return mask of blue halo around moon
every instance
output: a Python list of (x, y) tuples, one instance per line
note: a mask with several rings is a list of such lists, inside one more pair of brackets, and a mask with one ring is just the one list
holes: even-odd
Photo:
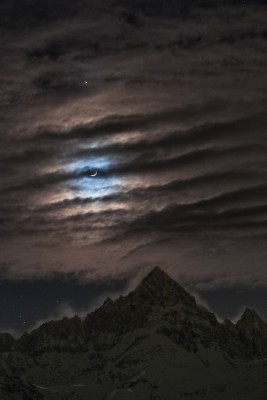
[[(80, 159), (75, 159), (70, 162), (67, 167), (67, 170), (78, 177), (71, 180), (70, 187), (73, 193), (76, 196), (84, 198), (96, 198), (109, 195), (119, 190), (121, 179), (117, 177), (109, 176), (108, 174), (109, 168), (113, 167), (116, 163), (113, 158), (105, 156), (96, 156), (92, 157), (84, 157)], [(82, 175), (85, 171), (86, 176)]]

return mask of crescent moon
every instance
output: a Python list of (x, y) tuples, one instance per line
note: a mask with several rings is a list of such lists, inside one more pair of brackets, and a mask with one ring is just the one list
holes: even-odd
[(90, 175), (92, 177), (98, 176), (97, 175), (97, 170), (95, 173)]

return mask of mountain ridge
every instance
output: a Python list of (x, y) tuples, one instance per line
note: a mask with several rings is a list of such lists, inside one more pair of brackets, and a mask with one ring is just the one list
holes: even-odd
[(25, 332), (17, 341), (8, 334), (0, 334), (0, 398), (4, 400), (50, 400), (56, 398), (60, 400), (86, 400), (91, 397), (95, 400), (182, 400), (188, 398), (199, 400), (209, 400), (220, 399), (265, 400), (267, 392), (266, 379), (267, 325), (254, 310), (247, 307), (236, 325), (229, 320), (220, 323), (214, 314), (198, 304), (191, 294), (159, 268), (154, 268), (132, 292), (115, 300), (107, 298), (101, 307), (90, 313), (83, 320), (78, 316), (47, 322), (30, 332)]
[(174, 342), (187, 350), (196, 350), (200, 345), (207, 348), (218, 347), (233, 358), (242, 358), (246, 359), (263, 358), (267, 356), (267, 325), (253, 309), (247, 307), (236, 325), (226, 319), (222, 324), (217, 320), (216, 316), (204, 307), (197, 304), (195, 298), (159, 267), (155, 267), (146, 275), (135, 289), (125, 296), (121, 296), (113, 301), (109, 297), (104, 301), (103, 305), (87, 315), (83, 320), (77, 316), (47, 322), (30, 332), (26, 332), (17, 340), (8, 334), (0, 333), (0, 351), (11, 351), (16, 350), (21, 352), (41, 354), (50, 351), (65, 351), (76, 352), (83, 351), (93, 344), (99, 343), (99, 337), (103, 337), (102, 344), (111, 347), (118, 343), (122, 335), (142, 329), (153, 329), (157, 332), (166, 336)]

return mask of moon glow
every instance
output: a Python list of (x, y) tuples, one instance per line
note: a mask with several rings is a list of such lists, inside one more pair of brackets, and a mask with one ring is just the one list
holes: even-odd
[(88, 156), (78, 157), (75, 159), (71, 159), (66, 166), (66, 172), (74, 174), (73, 178), (67, 184), (67, 190), (70, 190), (70, 196), (90, 199), (94, 199), (103, 196), (109, 195), (118, 191), (121, 186), (121, 178), (112, 176), (108, 176), (107, 172), (113, 167), (118, 164), (118, 160), (114, 157), (106, 156)]

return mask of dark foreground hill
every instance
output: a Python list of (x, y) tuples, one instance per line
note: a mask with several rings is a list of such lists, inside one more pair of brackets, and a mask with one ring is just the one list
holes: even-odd
[(46, 323), (30, 333), (26, 333), (17, 341), (7, 334), (2, 334), (0, 338), (1, 362), (0, 399), (89, 399), (99, 400), (110, 399), (118, 400), (137, 399), (172, 400), (187, 399), (253, 399), (262, 400), (267, 398), (267, 325), (254, 310), (246, 309), (239, 321), (235, 324), (227, 320), (222, 323), (218, 322), (215, 315), (196, 303), (195, 299), (157, 266), (148, 274), (134, 291), (115, 300), (107, 299), (102, 306), (90, 314), (83, 320), (76, 316)]

